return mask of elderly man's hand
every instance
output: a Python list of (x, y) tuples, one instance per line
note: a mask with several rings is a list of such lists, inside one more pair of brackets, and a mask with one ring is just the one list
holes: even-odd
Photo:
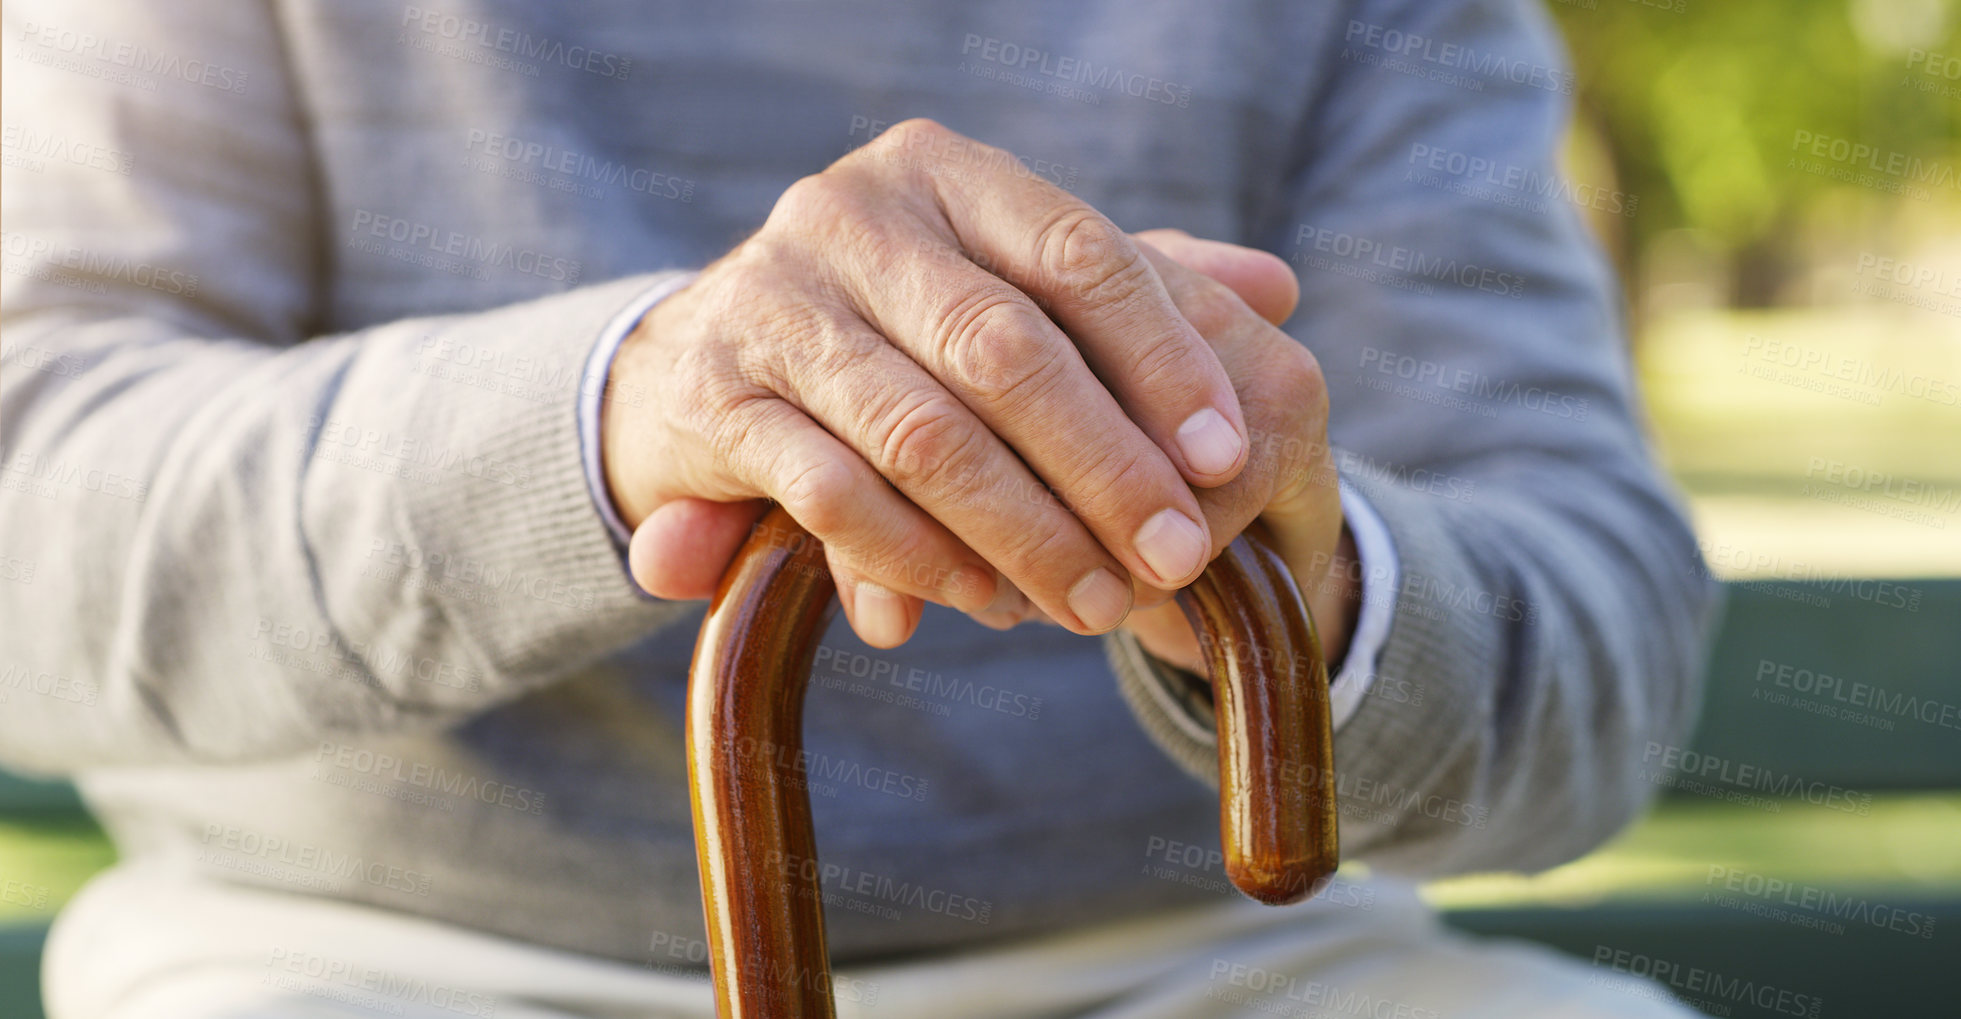
[(863, 638), (878, 647), (901, 644), (916, 626), (921, 598), (946, 603), (999, 627), (1040, 612), (1081, 633), (1103, 632), (1119, 624), (1134, 605), (1133, 587), (1148, 603), (1189, 582), (1250, 515), (1202, 505), (1200, 493), (1227, 486), (1234, 510), (1275, 478), (1246, 478), (1247, 428), (1227, 365), (1175, 302), (1151, 256), (1087, 204), (1027, 174), (1012, 157), (923, 120), (905, 123), (786, 192), (762, 230), (648, 315), (615, 358), (613, 375), (653, 395), (641, 406), (608, 404), (601, 443), (607, 479), (620, 513), (636, 529), (630, 559), (637, 580), (657, 596), (706, 597), (761, 506), (741, 500), (773, 497), (824, 542), (849, 619)]
[(786, 191), (760, 231), (648, 315), (617, 356), (612, 373), (651, 394), (643, 406), (608, 405), (601, 450), (609, 487), (625, 521), (643, 531), (630, 556), (637, 580), (658, 596), (707, 595), (749, 519), (700, 505), (770, 496), (825, 542), (851, 622), (870, 643), (896, 646), (912, 632), (922, 597), (1006, 623), (1025, 613), (1022, 594), (1068, 628), (1089, 634), (1117, 627), (1132, 606), (1132, 578), (1164, 591), (1191, 581), (1214, 546), (1193, 491), (1234, 479), (1246, 460), (1245, 428), (1230, 379), (1207, 343), (1177, 310), (1152, 265), (1122, 231), (1082, 201), (1027, 173), (1013, 157), (925, 121), (909, 121)]

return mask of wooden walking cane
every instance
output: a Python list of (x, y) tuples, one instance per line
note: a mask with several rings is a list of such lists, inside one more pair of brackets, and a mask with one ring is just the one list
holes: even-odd
[[(809, 803), (799, 762), (804, 695), (816, 646), (835, 607), (834, 588), (820, 544), (778, 506), (762, 519), (725, 574), (700, 633), (692, 665), (686, 722), (693, 814), (718, 1014), (724, 1019), (835, 1016)], [(1320, 887), (1338, 864), (1330, 712), (1325, 667), (1310, 617), (1290, 574), (1276, 553), (1250, 533), (1235, 540), (1178, 599), (1200, 639), (1214, 689), (1218, 725), (1222, 840), (1228, 876), (1247, 896), (1274, 905), (1300, 901)]]

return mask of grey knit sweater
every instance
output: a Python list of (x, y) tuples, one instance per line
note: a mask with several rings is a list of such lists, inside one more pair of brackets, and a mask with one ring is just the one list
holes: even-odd
[[(1651, 463), (1635, 420), (1609, 276), (1552, 164), (1572, 81), (1541, 18), (1513, 0), (1140, 2), (667, 3), (21, 0), (5, 7), (4, 368), (0, 368), (0, 562), (0, 764), (76, 776), (123, 851), (210, 878), (373, 904), (581, 952), (632, 960), (701, 935), (680, 726), (686, 663), (702, 607), (638, 595), (582, 477), (577, 412), (584, 360), (609, 320), (667, 272), (702, 266), (760, 223), (781, 190), (902, 118), (925, 115), (999, 147), (1132, 229), (1167, 226), (1268, 248), (1296, 265), (1304, 296), (1289, 329), (1326, 367), (1343, 472), (1386, 521), (1401, 569), (1375, 683), (1337, 738), (1346, 856), (1406, 874), (1552, 865), (1595, 845), (1645, 802), (1639, 753), (1686, 725), (1711, 595), (1693, 543)], [(835, 954), (847, 958), (931, 948), (1168, 908), (1219, 894), (1213, 793), (1177, 765), (1210, 766), (1202, 702), (1130, 648), (1033, 626), (1001, 635), (930, 610), (915, 641), (876, 653), (834, 628), (815, 666), (807, 755)]]

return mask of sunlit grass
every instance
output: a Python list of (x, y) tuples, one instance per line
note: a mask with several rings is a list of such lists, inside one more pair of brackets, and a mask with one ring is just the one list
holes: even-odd
[(1719, 804), (1669, 800), (1613, 842), (1587, 857), (1536, 876), (1495, 875), (1464, 877), (1436, 883), (1426, 889), (1427, 899), (1444, 908), (1516, 907), (1545, 905), (1582, 906), (1608, 901), (1694, 900), (1711, 890), (1712, 867), (1733, 869), (1801, 885), (1919, 897), (1961, 898), (1961, 794), (1888, 795), (1875, 800), (1869, 815), (1859, 816), (1823, 807), (1789, 803), (1776, 813)]
[(64, 814), (51, 814), (44, 817), (29, 815), (0, 820), (0, 925), (46, 922), (90, 877), (113, 863), (117, 855), (98, 826), (86, 817)]
[[(1874, 304), (1764, 312), (1711, 311), (1675, 315), (1651, 325), (1637, 347), (1640, 374), (1661, 457), (1689, 493), (1700, 537), (1732, 551), (1712, 566), (1727, 578), (1820, 575), (1875, 577), (1961, 575), (1961, 316)], [(1843, 485), (1849, 471), (1898, 479), (1892, 489), (1859, 490)]]

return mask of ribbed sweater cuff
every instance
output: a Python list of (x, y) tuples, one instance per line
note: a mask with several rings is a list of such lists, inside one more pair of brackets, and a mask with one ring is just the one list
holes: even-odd
[[(622, 309), (643, 296), (660, 277), (642, 276), (588, 288), (483, 315), (460, 318), (423, 340), (419, 365), (426, 381), (416, 406), (414, 435), (434, 436), (443, 449), (466, 450), (487, 477), (479, 483), (412, 486), (406, 509), (412, 534), (457, 559), (510, 573), (497, 598), (448, 598), (444, 611), (499, 674), (555, 674), (621, 645), (677, 611), (677, 603), (648, 602), (623, 571), (618, 548), (595, 506), (581, 453), (578, 393), (607, 382), (584, 371), (593, 342)], [(462, 366), (477, 365), (466, 381), (455, 378), (456, 360), (447, 355), (468, 346)], [(548, 381), (526, 376), (525, 364), (553, 374)], [(647, 393), (615, 391), (613, 400), (648, 399)]]

